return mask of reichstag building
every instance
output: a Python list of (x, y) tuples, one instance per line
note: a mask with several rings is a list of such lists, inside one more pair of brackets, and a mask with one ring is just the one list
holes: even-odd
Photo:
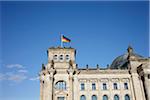
[(75, 62), (76, 51), (74, 48), (68, 47), (53, 47), (49, 48), (47, 52), (48, 58), (48, 63), (44, 65), (45, 64), (42, 64), (42, 68), (39, 74), (40, 78), (40, 100), (150, 100), (150, 58), (146, 58), (139, 55), (134, 52), (132, 47), (130, 46), (129, 46), (126, 53), (120, 56), (116, 57), (110, 66), (107, 66), (107, 68), (102, 68), (97, 65), (97, 67), (95, 68), (91, 68), (87, 66), (83, 69), (79, 68), (77, 64)]

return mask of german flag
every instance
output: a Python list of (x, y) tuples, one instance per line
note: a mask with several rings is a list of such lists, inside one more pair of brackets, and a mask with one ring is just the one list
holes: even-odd
[(71, 42), (71, 40), (63, 35), (61, 39), (62, 42)]

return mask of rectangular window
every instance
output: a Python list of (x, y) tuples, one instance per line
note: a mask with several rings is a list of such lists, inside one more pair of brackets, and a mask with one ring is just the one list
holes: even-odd
[(115, 90), (119, 89), (118, 88), (117, 83), (114, 83), (113, 85)]
[(96, 90), (96, 84), (94, 83), (92, 83), (92, 90)]
[(65, 98), (63, 97), (58, 97), (57, 100), (65, 100)]
[(103, 90), (107, 90), (107, 84), (105, 83), (103, 83)]
[(85, 90), (85, 86), (84, 83), (81, 83), (81, 90)]
[(150, 79), (150, 74), (148, 74), (148, 79)]
[(124, 89), (128, 89), (128, 83), (124, 83)]

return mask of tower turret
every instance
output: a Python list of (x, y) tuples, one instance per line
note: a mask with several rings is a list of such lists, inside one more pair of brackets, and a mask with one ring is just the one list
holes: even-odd
[(47, 54), (48, 52), (48, 63), (47, 68), (49, 69), (50, 68), (52, 63), (51, 63), (53, 60), (53, 65), (55, 66), (52, 66), (56, 69), (65, 69), (69, 68), (70, 61), (71, 61), (73, 65), (72, 65), (74, 69), (75, 67), (75, 51), (76, 53), (75, 49), (74, 49), (70, 47), (69, 48), (63, 47), (65, 48), (59, 47), (55, 47), (57, 48), (51, 47), (53, 48), (49, 48)]

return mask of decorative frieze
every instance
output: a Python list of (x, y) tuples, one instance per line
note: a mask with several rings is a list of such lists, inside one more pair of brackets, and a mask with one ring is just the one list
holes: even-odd
[(108, 82), (110, 80), (107, 78), (102, 78), (101, 77), (100, 82)]
[(129, 82), (129, 78), (124, 78), (120, 80), (123, 82)]
[(113, 78), (112, 77), (111, 82), (119, 82), (121, 80), (118, 78)]
[(112, 74), (129, 74), (129, 71), (127, 70), (118, 70), (120, 69), (115, 70), (117, 69), (113, 70), (108, 69), (106, 70), (92, 69), (93, 70), (88, 69), (88, 71), (83, 69), (84, 70), (80, 69), (79, 68), (80, 74), (90, 74), (88, 75), (93, 74), (99, 74), (97, 75), (104, 74), (109, 74), (107, 75)]

